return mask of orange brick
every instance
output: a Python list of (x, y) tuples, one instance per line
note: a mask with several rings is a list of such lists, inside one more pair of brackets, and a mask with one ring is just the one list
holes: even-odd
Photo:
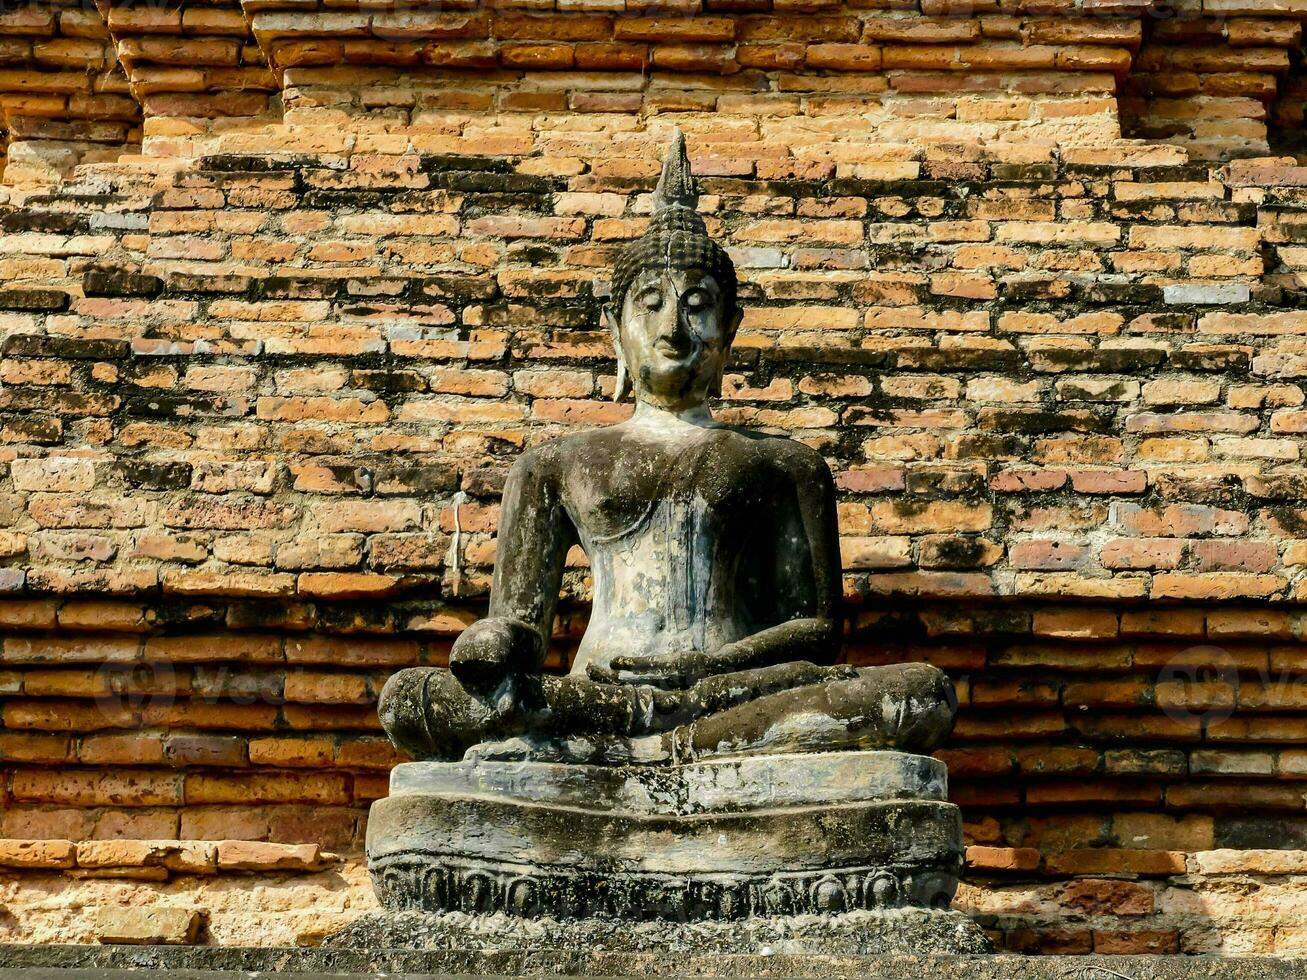
[(164, 761), (163, 741), (160, 736), (141, 733), (87, 736), (81, 740), (78, 750), (78, 761), (86, 765), (161, 765)]
[(72, 842), (65, 840), (0, 840), (0, 866), (21, 869), (55, 869), (74, 867), (76, 848)]
[(1093, 930), (1093, 949), (1096, 954), (1105, 955), (1159, 955), (1179, 953), (1180, 945), (1179, 933), (1173, 930), (1141, 930), (1135, 931)]
[(51, 731), (82, 732), (116, 728), (136, 728), (140, 723), (140, 712), (127, 704), (116, 700), (106, 699), (98, 702), (58, 701), (54, 700), (8, 701), (3, 707), (4, 724), (7, 728)]
[(1038, 850), (1031, 848), (1016, 848), (977, 846), (973, 845), (966, 848), (966, 866), (969, 871), (982, 873), (989, 872), (1027, 872), (1039, 869), (1041, 862), (1041, 856)]
[(179, 836), (183, 839), (214, 841), (231, 839), (240, 840), (261, 840), (267, 838), (269, 831), (269, 815), (265, 808), (247, 805), (239, 807), (205, 806), (187, 806), (181, 813)]
[(318, 768), (332, 763), (335, 752), (333, 740), (317, 737), (295, 738), (278, 737), (254, 739), (249, 743), (249, 760), (256, 765)]
[(1180, 875), (1186, 872), (1185, 854), (1173, 851), (1096, 848), (1069, 851), (1047, 857), (1046, 866), (1049, 873), (1059, 875), (1127, 874), (1145, 876), (1159, 876)]
[(209, 774), (200, 772), (190, 772), (185, 775), (185, 802), (187, 806), (203, 804), (220, 804), (300, 803), (324, 805), (348, 803), (351, 799), (349, 779), (344, 774), (316, 772), (310, 774), (282, 771), (274, 772)]
[(1071, 639), (1100, 639), (1115, 638), (1119, 632), (1119, 618), (1117, 612), (1073, 608), (1063, 609), (1039, 610), (1034, 615), (1032, 631), (1035, 635)]
[(0, 738), (0, 761), (15, 762), (57, 764), (71, 761), (73, 750), (73, 742), (65, 736), (19, 733), (1, 733)]
[(144, 655), (147, 661), (174, 662), (209, 662), (276, 663), (283, 659), (281, 638), (276, 636), (236, 633), (238, 634), (156, 636), (146, 639)]
[(323, 858), (318, 846), (313, 844), (300, 844), (294, 845), (237, 840), (222, 840), (217, 845), (217, 865), (220, 870), (269, 872), (276, 871), (315, 871), (323, 865)]
[(1083, 879), (1069, 883), (1062, 892), (1061, 901), (1065, 907), (1084, 914), (1110, 914), (1118, 916), (1141, 916), (1150, 914), (1154, 911), (1155, 895), (1152, 887), (1143, 884), (1103, 879)]
[(84, 806), (149, 806), (174, 805), (181, 802), (180, 778), (174, 773), (147, 771), (106, 772), (94, 770), (21, 770), (14, 773), (12, 791), (14, 799), (26, 802), (69, 804)]
[(395, 591), (399, 581), (395, 577), (376, 573), (356, 572), (304, 572), (298, 576), (296, 589), (302, 595), (313, 597), (336, 599), (352, 599), (385, 596)]

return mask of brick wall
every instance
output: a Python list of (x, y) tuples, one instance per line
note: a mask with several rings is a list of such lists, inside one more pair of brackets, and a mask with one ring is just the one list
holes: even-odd
[[(1059, 143), (1109, 140), (1122, 133), (1184, 146), (1195, 160), (1258, 155), (1277, 145), (1301, 145), (1303, 0), (1090, 0), (1062, 3), (977, 0), (730, 0), (721, 4), (695, 0), (495, 0), (381, 8), (348, 0), (309, 5), (299, 0), (181, 0), (161, 6), (129, 0), (17, 0), (0, 13), (0, 99), (6, 148), (20, 163), (9, 182), (54, 180), (80, 162), (131, 152), (143, 142), (151, 155), (193, 155), (294, 118), (305, 148), (325, 148), (344, 136), (327, 128), (310, 138), (303, 125), (316, 118), (326, 127), (364, 111), (384, 121), (383, 132), (403, 120), (425, 130), (419, 144), (456, 134), (458, 116), (490, 109), (533, 117), (632, 114), (632, 122), (664, 112), (716, 112), (715, 134), (747, 141), (740, 128), (768, 120), (763, 142), (803, 148), (874, 128), (883, 143), (946, 139)], [(493, 125), (504, 153), (521, 137), (500, 121)]]
[[(612, 349), (598, 310), (613, 253), (643, 228), (661, 149), (673, 124), (687, 130), (710, 226), (733, 250), (748, 308), (718, 414), (818, 446), (838, 474), (851, 662), (930, 659), (956, 677), (963, 710), (946, 758), (972, 847), (959, 905), (977, 913), (1005, 947), (1031, 951), (1300, 952), (1307, 851), (1307, 676), (1305, 445), (1307, 169), (1288, 157), (1249, 158), (1301, 110), (1299, 11), (1279, 1), (1180, 29), (1135, 16), (1057, 18), (1045, 12), (769, 8), (687, 18), (427, 12), (414, 37), (370, 15), (209, 6), (157, 12), (108, 2), (101, 18), (143, 115), (141, 154), (72, 169), (66, 140), (18, 139), (0, 196), (0, 862), (0, 938), (93, 941), (97, 907), (189, 901), (207, 910), (211, 942), (302, 942), (369, 906), (358, 855), (367, 812), (396, 758), (375, 721), (376, 691), (399, 666), (443, 663), (453, 637), (485, 608), (501, 481), (521, 448), (569, 429), (614, 422)], [(562, 669), (586, 622), (587, 568), (572, 555), (551, 668)], [(312, 842), (344, 856), (327, 872), (316, 854), (186, 846), (177, 840)], [(1104, 72), (1061, 54), (1115, 52)], [(787, 64), (747, 64), (759, 44)], [(599, 48), (635, 62), (585, 63)], [(1122, 120), (1152, 142), (1119, 140)]]

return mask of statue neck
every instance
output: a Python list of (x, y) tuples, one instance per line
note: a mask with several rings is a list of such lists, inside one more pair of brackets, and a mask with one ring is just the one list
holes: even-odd
[(662, 406), (643, 399), (638, 399), (636, 405), (632, 420), (640, 425), (659, 426), (682, 426), (689, 425), (702, 428), (713, 428), (717, 425), (707, 404), (701, 403), (683, 407)]

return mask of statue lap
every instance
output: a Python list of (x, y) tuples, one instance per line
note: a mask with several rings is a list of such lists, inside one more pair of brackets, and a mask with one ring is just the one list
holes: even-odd
[[(543, 679), (537, 689), (541, 707), (534, 712), (496, 711), (492, 701), (470, 694), (448, 668), (412, 667), (394, 674), (383, 690), (378, 713), (393, 742), (417, 758), (458, 761), (477, 746), (534, 731), (547, 736), (661, 737), (667, 759), (684, 760), (724, 755), (882, 749), (928, 754), (946, 738), (952, 726), (955, 699), (950, 682), (940, 670), (922, 663), (855, 668), (826, 668), (827, 677), (792, 686), (711, 711), (713, 688), (729, 690), (739, 675), (721, 675), (702, 681), (679, 700), (688, 707), (667, 713), (664, 724), (646, 708), (667, 692), (594, 682), (575, 676)], [(544, 749), (540, 757), (554, 759), (558, 754)], [(815, 673), (824, 669), (804, 664)]]

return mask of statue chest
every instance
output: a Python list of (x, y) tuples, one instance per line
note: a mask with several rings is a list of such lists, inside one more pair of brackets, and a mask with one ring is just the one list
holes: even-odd
[(569, 481), (566, 507), (585, 546), (648, 539), (674, 546), (678, 541), (695, 542), (699, 549), (731, 551), (732, 541), (748, 534), (765, 533), (765, 521), (777, 498), (777, 474), (771, 465), (752, 454), (715, 442), (678, 451), (654, 454), (646, 452), (635, 458), (623, 454), (601, 455), (577, 471), (581, 478)]

